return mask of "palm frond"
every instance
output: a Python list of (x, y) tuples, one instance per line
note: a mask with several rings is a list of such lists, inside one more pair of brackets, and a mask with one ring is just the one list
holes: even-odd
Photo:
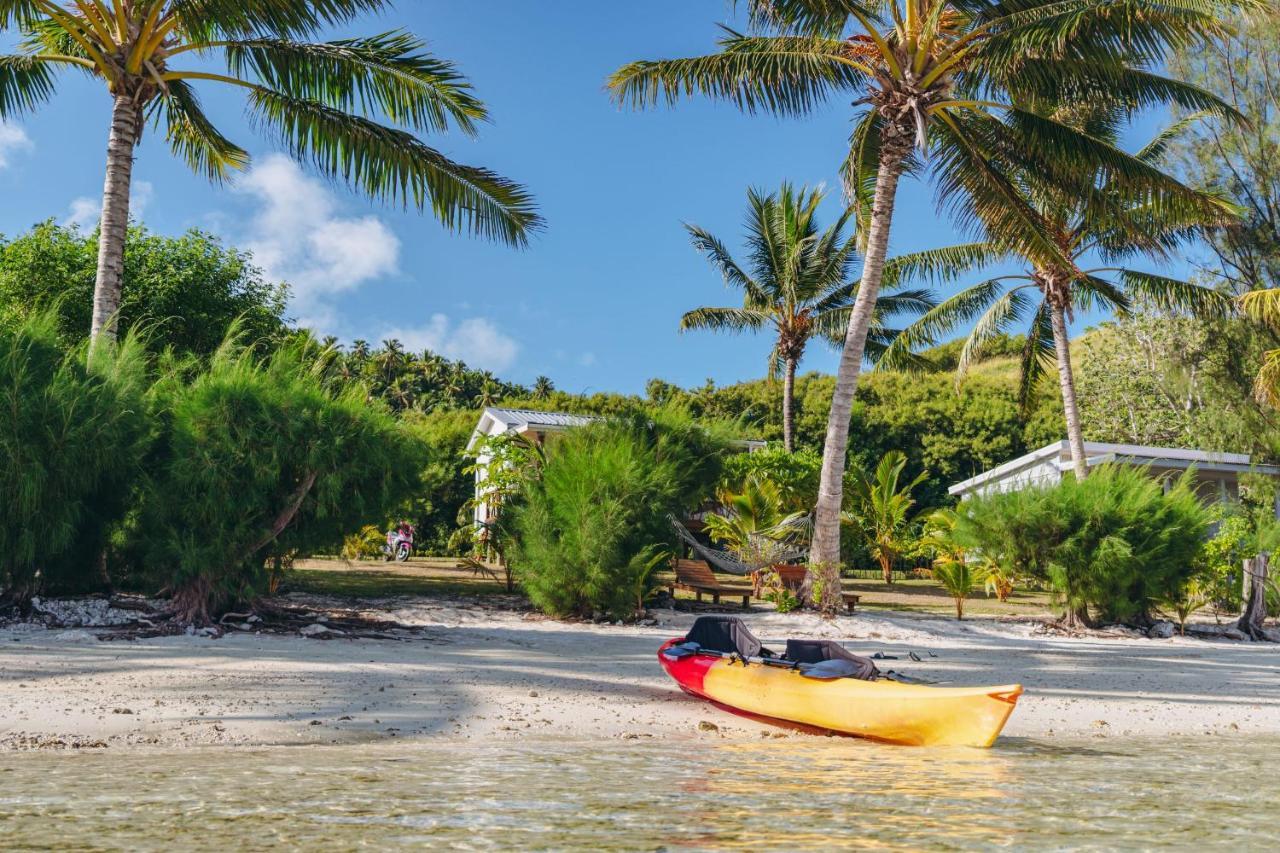
[(343, 110), (386, 115), (392, 122), (418, 130), (444, 131), (453, 126), (472, 136), (476, 131), (476, 123), (487, 118), (485, 107), (474, 95), (470, 84), (451, 62), (429, 55), (424, 42), (408, 32), (397, 30), (373, 36), (322, 43), (307, 43), (278, 38), (263, 38), (229, 43), (225, 48), (228, 67), (239, 78), (253, 73), (266, 87)]
[(1280, 288), (1269, 288), (1250, 291), (1242, 295), (1238, 301), (1242, 313), (1251, 319), (1262, 324), (1275, 331), (1280, 331)]
[(1179, 139), (1191, 127), (1210, 116), (1211, 112), (1202, 110), (1190, 114), (1166, 127), (1136, 152), (1134, 156), (1143, 161), (1155, 165), (1163, 159), (1171, 144)]
[(0, 118), (11, 118), (30, 111), (51, 98), (54, 92), (54, 79), (50, 62), (40, 57), (32, 55), (0, 55)]
[(762, 328), (770, 322), (770, 315), (765, 312), (733, 307), (702, 307), (683, 314), (680, 324), (680, 330), (699, 329), (738, 332)]
[(798, 33), (818, 34), (834, 37), (840, 34), (851, 15), (858, 15), (870, 21), (877, 21), (881, 18), (873, 8), (877, 3), (867, 4), (846, 0), (735, 0), (735, 6), (740, 2), (748, 7), (750, 24), (755, 28), (767, 28)]
[(701, 227), (694, 225), (686, 224), (685, 228), (689, 233), (694, 246), (721, 274), (727, 284), (742, 289), (749, 303), (768, 303), (768, 296), (763, 289), (734, 259), (723, 242)]
[(250, 159), (248, 152), (226, 138), (212, 123), (202, 109), (197, 95), (185, 81), (175, 80), (170, 82), (156, 103), (165, 121), (166, 137), (174, 154), (184, 160), (192, 170), (217, 183), (224, 181), (234, 172), (246, 168)]
[(1109, 311), (1121, 316), (1127, 315), (1132, 307), (1130, 298), (1122, 289), (1101, 276), (1087, 274), (1073, 283), (1072, 290), (1073, 304), (1087, 311)]
[(168, 14), (180, 18), (182, 29), (194, 40), (207, 41), (219, 36), (234, 38), (258, 35), (293, 37), (314, 35), (326, 28), (350, 22), (360, 16), (375, 14), (391, 8), (391, 0), (171, 0)]
[(324, 175), (341, 180), (370, 195), (417, 207), (430, 206), (438, 219), (449, 228), (465, 230), (484, 237), (516, 245), (525, 245), (531, 232), (543, 226), (531, 196), (523, 187), (484, 168), (461, 165), (407, 133), (330, 107), (322, 103), (256, 87), (249, 101), (259, 123), (273, 129), (295, 157), (308, 161)]
[(927, 311), (904, 330), (893, 342), (885, 358), (895, 363), (907, 357), (907, 354), (919, 349), (938, 344), (942, 338), (958, 327), (970, 321), (981, 312), (988, 310), (1005, 294), (1007, 276), (987, 280), (964, 290), (944, 300)]
[(895, 256), (887, 261), (884, 268), (882, 286), (922, 280), (936, 286), (952, 282), (975, 269), (1007, 260), (1009, 253), (990, 242), (982, 241), (956, 245)]
[(817, 37), (787, 36), (750, 36), (728, 30), (719, 43), (722, 51), (702, 57), (634, 62), (623, 67), (610, 76), (607, 84), (616, 102), (640, 109), (664, 103), (673, 104), (682, 97), (700, 95), (731, 102), (745, 112), (767, 111), (784, 115), (805, 115), (838, 91), (856, 91), (864, 82), (864, 74), (842, 61), (842, 41)]
[(1119, 272), (1119, 277), (1126, 291), (1131, 295), (1142, 299), (1160, 310), (1183, 313), (1202, 318), (1219, 318), (1227, 315), (1231, 308), (1231, 300), (1227, 295), (1217, 290), (1190, 282), (1152, 273), (1129, 269), (1125, 269)]
[(966, 375), (970, 367), (981, 355), (983, 347), (993, 339), (1006, 333), (1011, 325), (1022, 317), (1027, 310), (1037, 303), (1028, 292), (1029, 284), (1010, 289), (991, 303), (984, 313), (979, 317), (964, 344), (959, 355), (957, 369), (957, 380), (962, 380)]
[(1049, 366), (1056, 364), (1057, 356), (1053, 333), (1050, 309), (1047, 303), (1042, 301), (1033, 317), (1026, 339), (1020, 361), (1018, 400), (1020, 408), (1025, 415), (1030, 412), (1035, 391), (1047, 373)]

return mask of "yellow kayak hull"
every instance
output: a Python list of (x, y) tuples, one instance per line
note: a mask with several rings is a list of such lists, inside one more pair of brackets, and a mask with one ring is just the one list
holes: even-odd
[(817, 680), (805, 677), (795, 670), (699, 654), (674, 661), (658, 654), (665, 669), (687, 691), (737, 711), (861, 737), (901, 744), (928, 746), (947, 745), (990, 747), (997, 739), (1023, 691), (1019, 684), (983, 687), (940, 687), (902, 683), (889, 680), (866, 681), (852, 678)]

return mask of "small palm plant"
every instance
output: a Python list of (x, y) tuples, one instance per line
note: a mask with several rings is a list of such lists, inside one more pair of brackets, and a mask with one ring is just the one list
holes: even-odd
[(769, 480), (751, 477), (743, 483), (741, 491), (721, 490), (716, 497), (720, 507), (718, 511), (707, 516), (704, 521), (708, 533), (712, 539), (723, 544), (747, 565), (764, 567), (775, 561), (778, 555), (792, 545), (802, 540), (807, 530), (807, 514), (803, 512), (786, 513), (783, 496), (778, 486)]
[(367, 37), (315, 42), (308, 39), (363, 15), (391, 8), (387, 0), (0, 0), (0, 33), (13, 32), (21, 41), (21, 52), (0, 56), (0, 120), (37, 108), (55, 95), (55, 71), (73, 67), (103, 85), (112, 102), (91, 335), (115, 336), (134, 157), (146, 123), (151, 122), (173, 152), (193, 170), (219, 184), (250, 163), (249, 153), (227, 137), (204, 111), (198, 86), (232, 87), (245, 93), (253, 123), (268, 131), (296, 158), (368, 195), (431, 211), (448, 227), (519, 245), (540, 222), (529, 194), (518, 185), (486, 169), (459, 164), (418, 139), (420, 134), (457, 130), (473, 136), (488, 113), (454, 65), (429, 54), (422, 40), (402, 29)]
[(912, 490), (927, 478), (927, 472), (922, 472), (912, 481), (904, 485), (900, 484), (902, 473), (907, 463), (907, 457), (900, 451), (893, 450), (884, 455), (872, 473), (854, 471), (848, 492), (849, 508), (843, 515), (845, 521), (856, 526), (864, 538), (868, 548), (881, 567), (885, 584), (893, 584), (892, 570), (894, 562), (901, 556), (911, 551), (913, 546), (910, 524), (910, 512), (915, 503), (911, 495)]
[(934, 576), (955, 601), (957, 620), (963, 620), (965, 601), (977, 588), (982, 580), (982, 573), (977, 564), (962, 560), (957, 561), (945, 561), (934, 565)]
[[(819, 227), (816, 213), (826, 194), (820, 189), (795, 188), (784, 183), (778, 193), (768, 194), (752, 188), (748, 193), (749, 212), (746, 220), (748, 264), (736, 262), (722, 241), (697, 225), (686, 225), (694, 245), (722, 275), (726, 284), (743, 291), (743, 307), (701, 307), (684, 314), (680, 328), (738, 332), (770, 328), (776, 339), (767, 361), (770, 379), (781, 373), (783, 380), (782, 411), (784, 447), (790, 453), (794, 448), (794, 382), (797, 368), (811, 339), (820, 337), (839, 347), (859, 288), (849, 280), (856, 257), (856, 237), (843, 234), (852, 212), (847, 211), (826, 229)], [(885, 294), (878, 301), (867, 344), (869, 356), (875, 361), (896, 333), (883, 325), (889, 318), (906, 313), (921, 313), (935, 306), (927, 291), (916, 290)], [(891, 277), (882, 290), (897, 291), (897, 281)]]

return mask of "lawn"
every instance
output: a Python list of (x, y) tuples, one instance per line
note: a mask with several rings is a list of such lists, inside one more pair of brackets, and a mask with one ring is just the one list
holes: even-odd
[[(496, 577), (481, 574), (451, 558), (423, 558), (401, 563), (388, 563), (380, 561), (349, 561), (334, 558), (299, 561), (288, 575), (283, 590), (352, 598), (378, 598), (396, 596), (438, 596), (481, 595), (507, 592), (500, 571)], [(908, 611), (945, 616), (954, 616), (954, 603), (941, 587), (931, 579), (902, 579), (889, 586), (881, 580), (845, 579), (844, 588), (861, 596), (859, 607), (863, 609)], [(966, 601), (966, 616), (1048, 616), (1051, 612), (1047, 593), (1019, 589), (1004, 604), (979, 592)], [(676, 594), (679, 599), (693, 598), (692, 594), (680, 591)]]
[(500, 569), (496, 576), (481, 574), (451, 558), (434, 558), (416, 559), (403, 563), (390, 563), (379, 561), (349, 561), (334, 559), (299, 560), (286, 578), (282, 592), (297, 592), (353, 598), (377, 598), (395, 596), (449, 596), (506, 593)]

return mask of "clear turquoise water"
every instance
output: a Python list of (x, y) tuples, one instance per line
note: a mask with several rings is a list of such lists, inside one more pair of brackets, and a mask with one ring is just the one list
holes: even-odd
[(457, 849), (822, 849), (852, 845), (901, 849), (1062, 848), (1113, 849), (1277, 849), (1280, 839), (1280, 739), (1204, 738), (1158, 741), (1001, 742), (994, 750), (926, 750), (831, 738), (794, 737), (755, 742), (703, 739), (675, 742), (529, 742), (488, 746), (391, 743), (343, 746), (116, 753), (11, 753), (0, 755), (0, 845), (14, 849), (326, 849), (425, 847)]

